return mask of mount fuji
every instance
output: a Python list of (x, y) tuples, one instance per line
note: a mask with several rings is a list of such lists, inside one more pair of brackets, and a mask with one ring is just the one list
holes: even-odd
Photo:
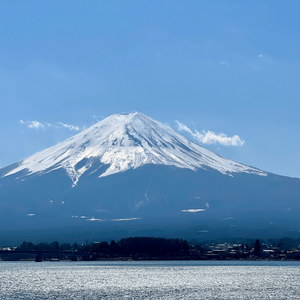
[(226, 159), (190, 141), (169, 127), (143, 114), (135, 113), (113, 115), (99, 122), (88, 129), (54, 146), (10, 166), (0, 169), (0, 237), (13, 236), (17, 239), (45, 237), (47, 239), (57, 237), (101, 239), (116, 238), (132, 235), (150, 235), (194, 237), (198, 238), (248, 236), (257, 236), (298, 235), (300, 227), (298, 217), (300, 210), (300, 180), (273, 174)]

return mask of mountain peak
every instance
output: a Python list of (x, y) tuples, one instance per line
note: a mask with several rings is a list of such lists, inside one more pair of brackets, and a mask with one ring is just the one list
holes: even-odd
[[(157, 121), (148, 116), (138, 112), (114, 114), (110, 116), (63, 142), (23, 160), (14, 168), (9, 168), (5, 176), (15, 174), (21, 171), (26, 171), (26, 176), (36, 174), (46, 173), (58, 169), (65, 169), (72, 181), (75, 187), (81, 175), (89, 171), (93, 165), (98, 165), (98, 171), (101, 173), (99, 177), (103, 177), (131, 169), (135, 169), (149, 164), (173, 166), (179, 168), (185, 168), (193, 170), (209, 168), (215, 169), (224, 174), (231, 175), (236, 172), (254, 173), (260, 175), (267, 175), (263, 171), (240, 164), (220, 156), (190, 141), (172, 129), (168, 126)], [(101, 168), (105, 165), (107, 168)]]

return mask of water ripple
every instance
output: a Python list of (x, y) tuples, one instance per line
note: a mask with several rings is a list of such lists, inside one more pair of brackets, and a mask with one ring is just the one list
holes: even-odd
[(294, 262), (151, 262), (44, 262), (40, 263), (28, 262), (0, 262), (0, 299), (145, 299), (300, 299), (299, 281), (300, 275), (300, 262)]

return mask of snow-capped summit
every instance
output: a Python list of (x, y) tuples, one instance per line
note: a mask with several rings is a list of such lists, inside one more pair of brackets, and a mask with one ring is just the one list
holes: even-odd
[(112, 115), (94, 125), (88, 129), (70, 138), (65, 141), (21, 161), (18, 166), (10, 170), (5, 176), (11, 175), (21, 171), (26, 171), (27, 175), (47, 173), (59, 169), (65, 169), (67, 173), (72, 180), (74, 185), (76, 185), (81, 175), (88, 171), (97, 161), (98, 171), (103, 166), (108, 166), (108, 168), (103, 168), (103, 172), (100, 177), (111, 175), (119, 172), (123, 172), (129, 169), (135, 169), (147, 164), (164, 165), (190, 169), (195, 171), (198, 169), (212, 168), (224, 174), (231, 175), (236, 172), (241, 173), (241, 172), (267, 176), (265, 172), (230, 160), (216, 154), (187, 139), (166, 125), (151, 118), (141, 113), (136, 112), (132, 113), (124, 113)]

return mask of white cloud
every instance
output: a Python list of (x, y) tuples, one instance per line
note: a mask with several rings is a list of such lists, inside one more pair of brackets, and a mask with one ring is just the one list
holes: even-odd
[(227, 61), (220, 61), (221, 66), (222, 65), (225, 65), (226, 67), (230, 65), (229, 64)]
[(244, 144), (244, 140), (243, 140), (237, 135), (231, 136), (233, 137), (228, 137), (227, 135), (222, 133), (218, 134), (214, 132), (210, 131), (204, 131), (204, 129), (201, 133), (196, 130), (194, 132), (189, 128), (185, 125), (181, 123), (178, 121), (176, 121), (178, 128), (179, 131), (185, 131), (187, 132), (197, 140), (202, 143), (205, 144), (214, 144), (218, 143), (222, 145), (229, 146), (241, 146)]
[(19, 123), (21, 124), (25, 124), (28, 128), (35, 129), (44, 128), (45, 126), (41, 123), (38, 121), (26, 121), (20, 120)]
[(125, 221), (138, 220), (142, 218), (125, 218), (123, 219), (113, 219), (110, 221)]
[(44, 125), (38, 121), (33, 121), (29, 122), (28, 126), (29, 128), (33, 128), (37, 129), (40, 128), (44, 128)]
[(181, 212), (188, 212), (193, 213), (205, 211), (205, 209), (188, 209), (186, 210), (181, 210)]
[[(20, 122), (19, 123), (26, 126), (31, 129), (36, 129), (43, 128), (41, 129), (52, 128), (50, 127), (58, 129), (60, 128), (58, 125), (62, 126), (62, 127), (67, 128), (72, 131), (75, 130), (75, 131), (79, 131), (81, 129), (77, 126), (67, 124), (60, 122), (53, 124), (46, 122), (42, 123), (38, 121), (23, 121), (22, 119), (18, 121)], [(57, 125), (55, 124), (59, 124)]]
[(71, 125), (60, 122), (56, 122), (66, 128), (67, 128), (71, 130), (79, 131), (81, 129), (77, 126)]
[(94, 218), (88, 219), (86, 220), (89, 221), (96, 221), (103, 222), (107, 220), (103, 219), (97, 219), (93, 217)]

